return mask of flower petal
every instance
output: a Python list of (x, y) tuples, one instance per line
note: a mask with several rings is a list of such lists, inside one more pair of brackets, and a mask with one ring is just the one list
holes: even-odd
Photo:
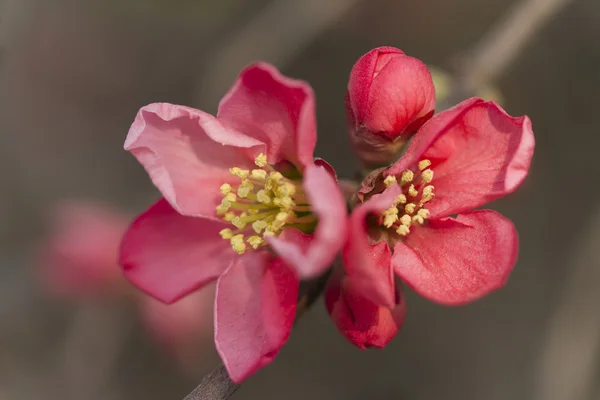
[(258, 370), (272, 361), (289, 337), (295, 316), (299, 282), (294, 272), (279, 259), (275, 259), (267, 252), (250, 252), (238, 259), (218, 280), (215, 307), (215, 341), (217, 349), (232, 380), (239, 383)]
[(394, 185), (379, 195), (375, 195), (354, 210), (349, 218), (348, 238), (342, 252), (346, 273), (356, 284), (356, 289), (373, 302), (391, 308), (395, 306), (395, 287), (393, 273), (390, 262), (390, 250), (387, 242), (383, 241), (373, 245), (369, 240), (366, 223), (366, 218), (372, 213), (379, 213), (392, 206), (395, 199), (400, 193), (399, 187)]
[(219, 188), (224, 182), (235, 182), (235, 178), (228, 172), (230, 167), (252, 167), (253, 162), (249, 154), (264, 149), (264, 144), (225, 125), (214, 117), (201, 111), (186, 107), (164, 103), (156, 103), (144, 107), (139, 111), (127, 137), (124, 148), (132, 153), (145, 168), (155, 185), (176, 210), (185, 215), (215, 218), (215, 208), (222, 199)]
[(216, 279), (230, 264), (237, 255), (231, 247), (229, 242), (220, 238), (219, 231), (229, 225), (207, 219), (182, 216), (173, 209), (166, 200), (161, 199), (135, 220), (125, 235), (121, 246), (120, 263), (123, 267), (125, 276), (140, 289), (161, 301), (171, 303), (191, 292)]
[(265, 63), (256, 63), (243, 70), (235, 84), (220, 102), (217, 117), (267, 145), (267, 156), (270, 164), (275, 164), (283, 160), (291, 161), (302, 169), (312, 163), (316, 139), (316, 116), (314, 95), (311, 86), (305, 82), (285, 77), (272, 65)]
[(339, 274), (334, 274), (328, 282), (325, 293), (325, 301), (328, 312), (342, 335), (348, 339), (354, 345), (362, 349), (366, 349), (370, 347), (384, 348), (387, 344), (397, 333), (403, 324), (406, 313), (405, 302), (401, 292), (397, 292), (397, 304), (393, 309), (377, 305), (363, 296), (357, 288), (357, 282)]
[(319, 275), (331, 265), (345, 241), (347, 221), (347, 212), (344, 198), (333, 176), (323, 167), (313, 165), (306, 169), (303, 183), (304, 189), (314, 212), (319, 218), (317, 227), (313, 235), (306, 235), (295, 229), (286, 229), (280, 237), (267, 237), (268, 242), (275, 251), (286, 263), (294, 268), (302, 278), (309, 278)]
[(413, 166), (419, 159), (430, 159), (434, 173), (432, 184), (435, 188), (435, 197), (427, 206), (432, 218), (449, 215), (471, 210), (512, 192), (520, 185), (527, 175), (534, 149), (534, 138), (530, 120), (527, 116), (516, 118), (511, 117), (497, 104), (479, 99), (470, 99), (434, 117), (422, 127), (404, 156), (386, 174), (397, 174), (405, 169)]
[(415, 227), (407, 237), (405, 243), (400, 242), (395, 247), (391, 262), (397, 274), (418, 293), (435, 302), (450, 305), (460, 305), (476, 300), (501, 287), (505, 284), (516, 262), (518, 254), (518, 238), (516, 230), (512, 222), (493, 210), (481, 210), (459, 215), (456, 219), (451, 218), (430, 221), (427, 225)]

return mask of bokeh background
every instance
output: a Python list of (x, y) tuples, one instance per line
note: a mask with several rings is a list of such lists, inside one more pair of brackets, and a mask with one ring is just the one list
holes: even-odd
[[(209, 336), (200, 357), (184, 365), (149, 338), (132, 308), (120, 301), (70, 302), (53, 298), (42, 290), (34, 260), (38, 244), (48, 232), (48, 216), (57, 203), (70, 198), (100, 200), (133, 214), (142, 210), (159, 195), (133, 157), (122, 150), (123, 140), (139, 106), (159, 101), (186, 104), (214, 113), (220, 98), (245, 64), (258, 59), (274, 62), (288, 75), (309, 81), (316, 90), (320, 138), (316, 154), (330, 161), (342, 177), (351, 177), (357, 166), (346, 140), (343, 100), (348, 74), (356, 58), (375, 46), (394, 45), (430, 64), (451, 70), (516, 0), (337, 0), (305, 1), (269, 0), (2, 0), (0, 8), (0, 399), (181, 399), (219, 362)], [(598, 153), (600, 138), (597, 120), (600, 107), (600, 1), (573, 0), (534, 37), (494, 83), (503, 95), (503, 104), (511, 115), (528, 114), (533, 121), (537, 147), (530, 176), (519, 192), (492, 205), (515, 222), (521, 237), (520, 260), (507, 286), (478, 303), (458, 308), (440, 307), (407, 292), (408, 315), (403, 330), (385, 350), (359, 351), (341, 338), (320, 302), (303, 318), (275, 362), (242, 385), (234, 399), (254, 399), (559, 400), (600, 399), (598, 357), (600, 350), (600, 201)]]

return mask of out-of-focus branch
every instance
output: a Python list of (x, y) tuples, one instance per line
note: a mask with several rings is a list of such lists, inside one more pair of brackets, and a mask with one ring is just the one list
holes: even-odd
[(343, 17), (343, 15), (361, 0), (274, 0), (268, 4), (264, 10), (248, 22), (222, 43), (216, 46), (216, 54), (210, 55), (206, 71), (200, 83), (201, 88), (196, 88), (196, 104), (204, 105), (211, 104), (222, 96), (243, 66), (254, 60), (266, 60), (282, 68), (288, 63), (317, 37)]
[(452, 105), (465, 98), (473, 95), (479, 89), (495, 81), (515, 60), (525, 47), (546, 24), (573, 0), (524, 0), (515, 4), (496, 25), (491, 28), (477, 43), (460, 58), (457, 75), (457, 79), (448, 103)]
[[(182, 400), (225, 400), (230, 398), (240, 385), (233, 382), (230, 378), (224, 366), (220, 365), (202, 379), (201, 383), (189, 394)], [(324, 289), (331, 273), (327, 273), (316, 279), (302, 283), (300, 289), (300, 294), (297, 307), (295, 322), (311, 307), (320, 296)]]

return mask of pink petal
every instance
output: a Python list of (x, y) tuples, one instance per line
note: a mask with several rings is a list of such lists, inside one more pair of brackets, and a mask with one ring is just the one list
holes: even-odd
[(459, 215), (456, 219), (450, 218), (431, 221), (426, 225), (412, 229), (404, 244), (400, 242), (395, 246), (392, 263), (397, 274), (420, 294), (433, 301), (449, 305), (460, 305), (476, 300), (493, 291), (502, 287), (506, 282), (516, 262), (518, 254), (518, 238), (516, 230), (512, 222), (493, 210), (482, 210)]
[(387, 242), (383, 241), (373, 245), (369, 239), (367, 230), (366, 219), (371, 213), (379, 213), (392, 206), (395, 199), (400, 193), (399, 187), (394, 185), (379, 195), (375, 195), (354, 210), (349, 218), (348, 238), (343, 250), (342, 254), (347, 274), (356, 284), (356, 289), (373, 302), (377, 304), (391, 308), (395, 307), (395, 289), (393, 273), (390, 262), (390, 250)]
[(42, 244), (36, 261), (45, 288), (54, 294), (70, 297), (83, 297), (103, 294), (109, 291), (118, 289), (123, 279), (117, 262), (120, 240), (128, 225), (128, 218), (107, 206), (97, 203), (82, 201), (68, 201), (59, 205), (53, 212), (49, 235)]
[(218, 119), (225, 121), (243, 132), (267, 144), (267, 156), (270, 164), (275, 164), (283, 160), (291, 161), (299, 167), (304, 167), (312, 164), (316, 138), (315, 101), (312, 89), (306, 82), (285, 77), (272, 65), (265, 63), (256, 63), (243, 70), (235, 84), (219, 103)]
[(378, 305), (365, 298), (357, 288), (359, 284), (351, 279), (335, 274), (329, 281), (325, 293), (325, 302), (329, 313), (341, 334), (353, 344), (362, 349), (366, 349), (370, 347), (384, 348), (387, 344), (397, 333), (403, 324), (406, 313), (405, 301), (401, 293), (397, 293), (397, 305), (392, 309)]
[(121, 247), (120, 261), (126, 277), (143, 291), (164, 302), (171, 303), (219, 277), (237, 255), (228, 241), (221, 238), (218, 232), (230, 225), (206, 219), (182, 216), (170, 206), (166, 200), (161, 199), (135, 220), (125, 235)]
[(404, 169), (414, 165), (420, 159), (431, 159), (434, 175), (432, 184), (435, 188), (435, 197), (427, 206), (433, 218), (467, 211), (485, 204), (514, 191), (524, 180), (528, 172), (534, 149), (534, 138), (530, 120), (526, 116), (517, 118), (510, 117), (505, 111), (496, 104), (478, 99), (470, 99), (434, 117), (422, 127), (402, 159), (388, 171), (389, 175), (399, 173)]
[(346, 236), (347, 216), (346, 204), (342, 194), (333, 176), (323, 167), (313, 165), (306, 169), (303, 186), (312, 208), (319, 219), (317, 227), (313, 235), (308, 236), (295, 229), (286, 229), (280, 237), (267, 237), (268, 242), (275, 251), (286, 263), (294, 268), (302, 278), (310, 278), (321, 274), (331, 265), (345, 241)]
[(258, 370), (271, 362), (288, 339), (295, 316), (299, 282), (294, 272), (279, 259), (275, 259), (266, 251), (250, 252), (240, 258), (218, 279), (215, 307), (215, 342), (219, 353), (233, 381), (240, 382)]
[(229, 127), (207, 113), (187, 107), (163, 103), (149, 105), (140, 109), (127, 137), (124, 147), (132, 153), (145, 168), (155, 185), (176, 210), (185, 215), (215, 217), (215, 208), (222, 199), (219, 188), (224, 182), (234, 182), (235, 178), (229, 172), (229, 168), (235, 166), (245, 168), (254, 165), (250, 154), (264, 149), (264, 144)]

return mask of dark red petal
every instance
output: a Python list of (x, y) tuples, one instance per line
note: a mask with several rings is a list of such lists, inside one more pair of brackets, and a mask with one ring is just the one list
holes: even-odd
[(427, 225), (412, 228), (404, 243), (400, 242), (395, 246), (392, 258), (392, 264), (397, 274), (418, 293), (435, 302), (450, 305), (460, 305), (476, 300), (501, 287), (505, 284), (516, 262), (518, 254), (518, 235), (512, 222), (493, 210), (481, 210), (459, 215), (456, 219), (450, 218), (430, 221)]
[(434, 117), (423, 126), (410, 145), (405, 155), (387, 171), (385, 175), (401, 173), (404, 169), (412, 167), (421, 159), (430, 159), (434, 173), (432, 184), (435, 188), (435, 197), (427, 206), (433, 218), (464, 212), (485, 204), (514, 191), (524, 180), (528, 172), (535, 144), (530, 120), (526, 117), (513, 118), (495, 103), (476, 99), (470, 99), (449, 110), (443, 112)]
[(183, 216), (173, 209), (165, 199), (161, 199), (135, 220), (126, 232), (121, 245), (120, 262), (128, 279), (143, 291), (164, 302), (171, 303), (191, 292), (216, 279), (230, 264), (237, 255), (232, 249), (229, 242), (220, 238), (219, 231), (229, 225), (207, 219)]
[(386, 241), (374, 244), (369, 241), (366, 218), (372, 213), (379, 213), (392, 206), (396, 197), (401, 193), (398, 186), (394, 185), (381, 194), (375, 195), (367, 201), (356, 208), (352, 213), (349, 220), (348, 237), (342, 253), (346, 273), (356, 282), (357, 288), (363, 295), (375, 303), (389, 307), (395, 307), (395, 294), (393, 273), (390, 262), (390, 250)]
[(286, 159), (302, 167), (312, 164), (314, 148), (316, 144), (316, 116), (314, 95), (311, 87), (306, 82), (289, 78), (283, 75), (272, 65), (265, 63), (256, 63), (243, 70), (235, 84), (220, 102), (218, 114), (219, 119), (227, 122), (241, 131), (267, 144), (267, 156), (270, 164), (275, 164)]
[(215, 307), (215, 341), (217, 349), (232, 380), (239, 383), (258, 370), (272, 361), (289, 337), (295, 316), (299, 282), (294, 272), (279, 259), (275, 259), (267, 252), (249, 252), (238, 259), (218, 280)]
[(357, 282), (336, 273), (329, 281), (325, 293), (325, 300), (328, 312), (341, 334), (353, 344), (362, 349), (372, 347), (383, 348), (397, 333), (403, 324), (406, 313), (405, 302), (401, 292), (397, 292), (396, 306), (390, 309), (376, 304), (365, 298), (357, 288)]

